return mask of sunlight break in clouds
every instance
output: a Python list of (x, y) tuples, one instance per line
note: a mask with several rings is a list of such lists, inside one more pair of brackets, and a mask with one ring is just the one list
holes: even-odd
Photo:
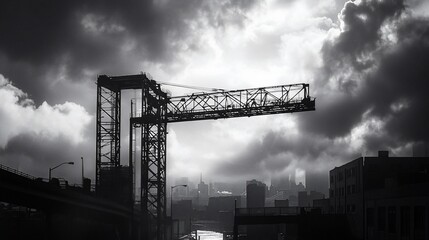
[(52, 106), (45, 102), (37, 107), (27, 94), (20, 89), (14, 86), (10, 81), (0, 74), (0, 147), (4, 148), (10, 139), (21, 134), (34, 134), (39, 136), (43, 139), (51, 139), (61, 136), (66, 138), (73, 144), (81, 143), (84, 139), (84, 131), (90, 122), (92, 117), (82, 106), (69, 102)]

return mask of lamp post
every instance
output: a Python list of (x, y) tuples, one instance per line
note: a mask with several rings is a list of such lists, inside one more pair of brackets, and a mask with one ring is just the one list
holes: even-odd
[(185, 184), (181, 185), (179, 185), (171, 186), (171, 192), (170, 190), (171, 197), (170, 208), (171, 222), (172, 222), (171, 226), (170, 230), (171, 228), (171, 239), (173, 239), (173, 214), (172, 216), (173, 210), (173, 189), (177, 187), (187, 187), (187, 185)]
[(82, 188), (84, 184), (84, 164), (83, 157), (81, 157), (82, 165)]
[(49, 182), (51, 179), (51, 174), (52, 170), (53, 170), (65, 164), (73, 165), (75, 163), (73, 162), (64, 162), (52, 168), (49, 168)]

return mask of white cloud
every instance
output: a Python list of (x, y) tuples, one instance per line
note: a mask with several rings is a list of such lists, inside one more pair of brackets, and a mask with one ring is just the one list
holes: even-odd
[(85, 31), (95, 34), (108, 33), (118, 33), (122, 32), (126, 30), (125, 27), (119, 24), (115, 23), (107, 22), (104, 16), (88, 13), (83, 16), (81, 20), (81, 24)]
[[(321, 17), (317, 9), (327, 6), (317, 6), (309, 8), (297, 2), (292, 5), (279, 6), (272, 2), (268, 2), (246, 13), (246, 20), (242, 26), (226, 25), (221, 28), (215, 28), (204, 22), (204, 19), (195, 19), (189, 23), (195, 28), (191, 35), (181, 43), (185, 46), (197, 46), (193, 49), (189, 48), (180, 48), (178, 55), (180, 61), (176, 61), (173, 66), (165, 66), (161, 64), (142, 63), (145, 71), (150, 72), (156, 80), (196, 86), (230, 89), (238, 89), (304, 82), (312, 83), (314, 71), (322, 65), (320, 50), (326, 38), (331, 35), (334, 24), (329, 18)], [(287, 134), (291, 136), (299, 135), (293, 115), (282, 115), (251, 118), (244, 118), (222, 121), (209, 121), (200, 123), (180, 124), (171, 124), (168, 137), (169, 171), (170, 176), (198, 175), (200, 171), (210, 173), (214, 167), (224, 164), (246, 149), (253, 140), (261, 138), (266, 132), (271, 130), (278, 131), (282, 128), (287, 127)], [(197, 91), (173, 88), (169, 88), (174, 96)], [(290, 166), (294, 167), (298, 164), (294, 161)], [(281, 156), (274, 156), (277, 160)]]
[(86, 128), (91, 121), (92, 117), (82, 106), (71, 102), (67, 102), (51, 106), (47, 102), (43, 102), (40, 106), (35, 106), (34, 102), (20, 89), (14, 86), (10, 81), (0, 74), (0, 147), (4, 148), (10, 139), (21, 134), (33, 134), (38, 136), (42, 139), (54, 139), (60, 136), (69, 140), (71, 144), (80, 144), (84, 139), (84, 132)]

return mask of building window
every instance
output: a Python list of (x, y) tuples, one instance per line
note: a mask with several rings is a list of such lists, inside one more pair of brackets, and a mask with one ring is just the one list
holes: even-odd
[(331, 189), (330, 192), (330, 197), (333, 197), (334, 195), (334, 190)]
[(339, 173), (339, 181), (342, 181), (343, 179), (343, 174), (341, 173)]
[(426, 219), (425, 210), (425, 206), (415, 206), (414, 209), (414, 239), (417, 240), (424, 240), (425, 238), (425, 223)]
[(351, 173), (352, 177), (355, 177), (356, 175), (356, 167), (354, 167), (351, 169)]
[(351, 212), (354, 213), (356, 212), (356, 207), (353, 203), (353, 205), (351, 205)]
[(354, 183), (352, 186), (352, 192), (353, 194), (356, 193), (356, 186)]
[(330, 183), (333, 184), (334, 182), (334, 178), (331, 174), (330, 179)]
[(391, 206), (389, 207), (388, 208), (388, 232), (391, 233), (396, 233), (396, 207), (392, 206)]
[(349, 186), (351, 185), (347, 186), (347, 194), (350, 195), (351, 193), (351, 186)]
[(400, 218), (401, 234), (401, 238), (406, 238), (410, 236), (410, 223), (411, 225), (410, 216), (410, 207), (406, 206), (402, 206), (400, 209)]
[(385, 207), (378, 207), (377, 216), (377, 222), (378, 230), (381, 231), (385, 231), (386, 225), (386, 211)]

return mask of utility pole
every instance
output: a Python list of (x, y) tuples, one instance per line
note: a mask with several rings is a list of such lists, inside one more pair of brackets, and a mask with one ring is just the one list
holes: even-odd
[(84, 184), (84, 164), (83, 157), (81, 157), (82, 165), (82, 188)]

